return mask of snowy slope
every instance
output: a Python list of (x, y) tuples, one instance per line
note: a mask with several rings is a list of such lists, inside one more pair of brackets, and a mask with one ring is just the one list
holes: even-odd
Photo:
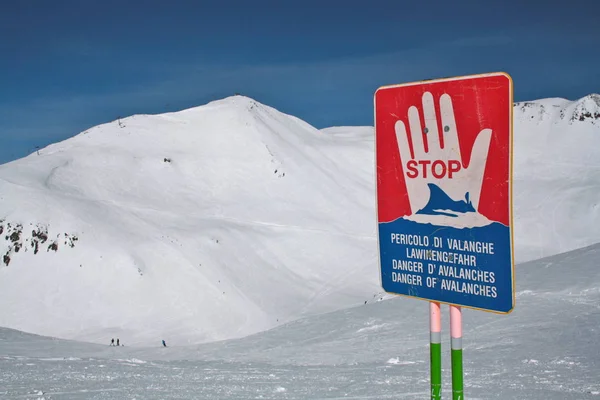
[[(266, 329), (305, 314), (323, 312), (364, 302), (380, 291), (376, 277), (374, 225), (371, 188), (353, 177), (334, 160), (334, 153), (322, 150), (335, 141), (304, 122), (239, 95), (193, 109), (157, 116), (135, 116), (94, 128), (23, 159), (0, 167), (0, 215), (7, 240), (0, 241), (0, 252), (11, 257), (0, 269), (0, 325), (65, 338), (79, 338), (105, 343), (112, 337), (119, 337), (127, 344), (155, 343), (167, 336), (180, 342), (199, 342), (242, 336)], [(56, 239), (58, 249), (48, 249)]]
[(518, 240), (516, 256), (523, 260), (529, 260), (578, 248), (600, 241), (600, 201), (600, 95), (593, 94), (572, 102), (562, 99), (545, 99), (533, 102), (524, 102), (515, 104), (514, 161), (514, 180), (515, 236)]
[[(0, 262), (0, 326), (53, 336), (105, 343), (113, 336), (130, 345), (157, 343), (163, 338), (180, 343), (196, 343), (240, 337), (268, 329), (301, 316), (326, 312), (370, 301), (380, 293), (375, 232), (373, 127), (334, 127), (320, 131), (298, 119), (239, 95), (200, 107), (169, 114), (135, 116), (96, 127), (25, 158), (0, 167)], [(600, 128), (597, 96), (592, 95), (574, 102), (554, 98), (515, 105), (515, 240), (517, 261), (528, 260), (600, 241), (600, 226), (596, 226)]]
[[(398, 298), (302, 319), (246, 338), (194, 346), (179, 346), (143, 348), (117, 347), (54, 340), (0, 328), (0, 379), (4, 384), (0, 394), (10, 398), (110, 399), (132, 398), (157, 399), (181, 398), (224, 399), (258, 398), (267, 399), (405, 399), (427, 398), (429, 388), (428, 307), (426, 302), (405, 298)], [(600, 399), (600, 343), (597, 339), (600, 325), (600, 271), (597, 267), (600, 245), (594, 246), (520, 265), (517, 271), (517, 307), (511, 315), (500, 315), (464, 309), (464, 355), (465, 399), (571, 400)], [(451, 397), (450, 352), (447, 307), (443, 307), (442, 357), (443, 361), (443, 398)]]

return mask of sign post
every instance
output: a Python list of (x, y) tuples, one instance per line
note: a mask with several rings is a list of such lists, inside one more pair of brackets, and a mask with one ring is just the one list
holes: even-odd
[(431, 359), (431, 399), (441, 399), (436, 390), (441, 387), (441, 375), (434, 371), (438, 364), (437, 339), (441, 334), (441, 325), (433, 316), (441, 303), (450, 305), (453, 378), (453, 399), (463, 399), (462, 370), (462, 307), (502, 314), (510, 313), (515, 306), (512, 213), (512, 124), (513, 86), (511, 77), (504, 73), (489, 73), (447, 78), (380, 87), (374, 95), (378, 233), (381, 283), (385, 292), (430, 301)]
[(440, 303), (436, 302), (430, 302), (430, 371), (431, 393), (431, 400), (441, 400), (442, 378), (441, 344), (441, 314)]
[(451, 348), (452, 383), (453, 400), (464, 400), (463, 387), (463, 377), (462, 354), (462, 312), (461, 308), (451, 304), (450, 309)]

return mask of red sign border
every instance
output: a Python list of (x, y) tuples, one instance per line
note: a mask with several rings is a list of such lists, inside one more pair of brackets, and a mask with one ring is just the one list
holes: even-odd
[[(497, 76), (503, 76), (507, 78), (509, 82), (509, 152), (509, 174), (508, 178), (509, 184), (509, 206), (511, 267), (512, 297), (513, 307), (506, 312), (502, 312), (436, 300), (390, 292), (383, 289), (385, 293), (420, 300), (456, 306), (496, 314), (507, 315), (513, 312), (516, 305), (516, 291), (515, 272), (514, 223), (513, 191), (514, 145), (514, 82), (511, 76), (505, 72), (500, 71), (485, 73), (428, 79), (397, 84), (384, 85), (377, 88), (373, 96), (374, 138), (374, 152), (375, 210), (375, 218), (379, 228), (379, 207), (378, 184), (377, 125), (377, 95), (378, 91), (418, 85), (431, 84), (452, 81), (482, 78)], [(383, 288), (381, 269), (381, 258), (379, 229), (377, 229), (378, 262), (380, 286)]]

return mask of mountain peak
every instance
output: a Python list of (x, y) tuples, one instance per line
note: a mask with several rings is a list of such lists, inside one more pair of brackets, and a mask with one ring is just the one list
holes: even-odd
[(538, 123), (543, 122), (551, 122), (558, 123), (561, 121), (565, 121), (570, 124), (575, 123), (590, 123), (596, 125), (600, 124), (600, 94), (592, 93), (575, 100), (569, 100), (562, 98), (548, 98), (531, 101), (516, 102), (514, 105), (516, 113), (515, 116), (519, 119)]
[(600, 95), (594, 93), (583, 97), (574, 103), (572, 106), (571, 120), (585, 121), (589, 121), (596, 124), (600, 124)]
[(227, 96), (219, 99), (213, 100), (209, 102), (204, 105), (198, 107), (213, 106), (246, 106), (262, 104), (256, 100), (252, 98), (245, 95), (237, 94)]
[(187, 115), (199, 112), (199, 113), (214, 112), (218, 110), (222, 111), (237, 112), (243, 112), (261, 110), (267, 110), (274, 113), (281, 113), (281, 112), (272, 107), (266, 105), (250, 97), (239, 94), (234, 94), (223, 98), (217, 99), (201, 105), (174, 112), (156, 115), (167, 115), (174, 116)]

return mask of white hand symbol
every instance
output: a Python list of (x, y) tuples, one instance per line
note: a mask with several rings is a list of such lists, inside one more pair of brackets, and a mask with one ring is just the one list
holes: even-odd
[(483, 129), (478, 135), (474, 143), (467, 169), (461, 155), (458, 136), (452, 102), (449, 94), (443, 94), (440, 98), (440, 105), (443, 141), (444, 147), (441, 147), (440, 138), (433, 97), (430, 92), (425, 92), (422, 98), (423, 112), (425, 120), (425, 132), (427, 140), (427, 152), (424, 146), (422, 128), (418, 110), (415, 106), (411, 106), (408, 111), (408, 118), (413, 151), (411, 155), (408, 133), (404, 123), (400, 120), (395, 123), (396, 136), (406, 183), (411, 209), (413, 214), (423, 208), (429, 200), (429, 192), (428, 183), (434, 183), (454, 200), (464, 200), (467, 193), (474, 208), (478, 209), (482, 183), (492, 133), (492, 129)]

